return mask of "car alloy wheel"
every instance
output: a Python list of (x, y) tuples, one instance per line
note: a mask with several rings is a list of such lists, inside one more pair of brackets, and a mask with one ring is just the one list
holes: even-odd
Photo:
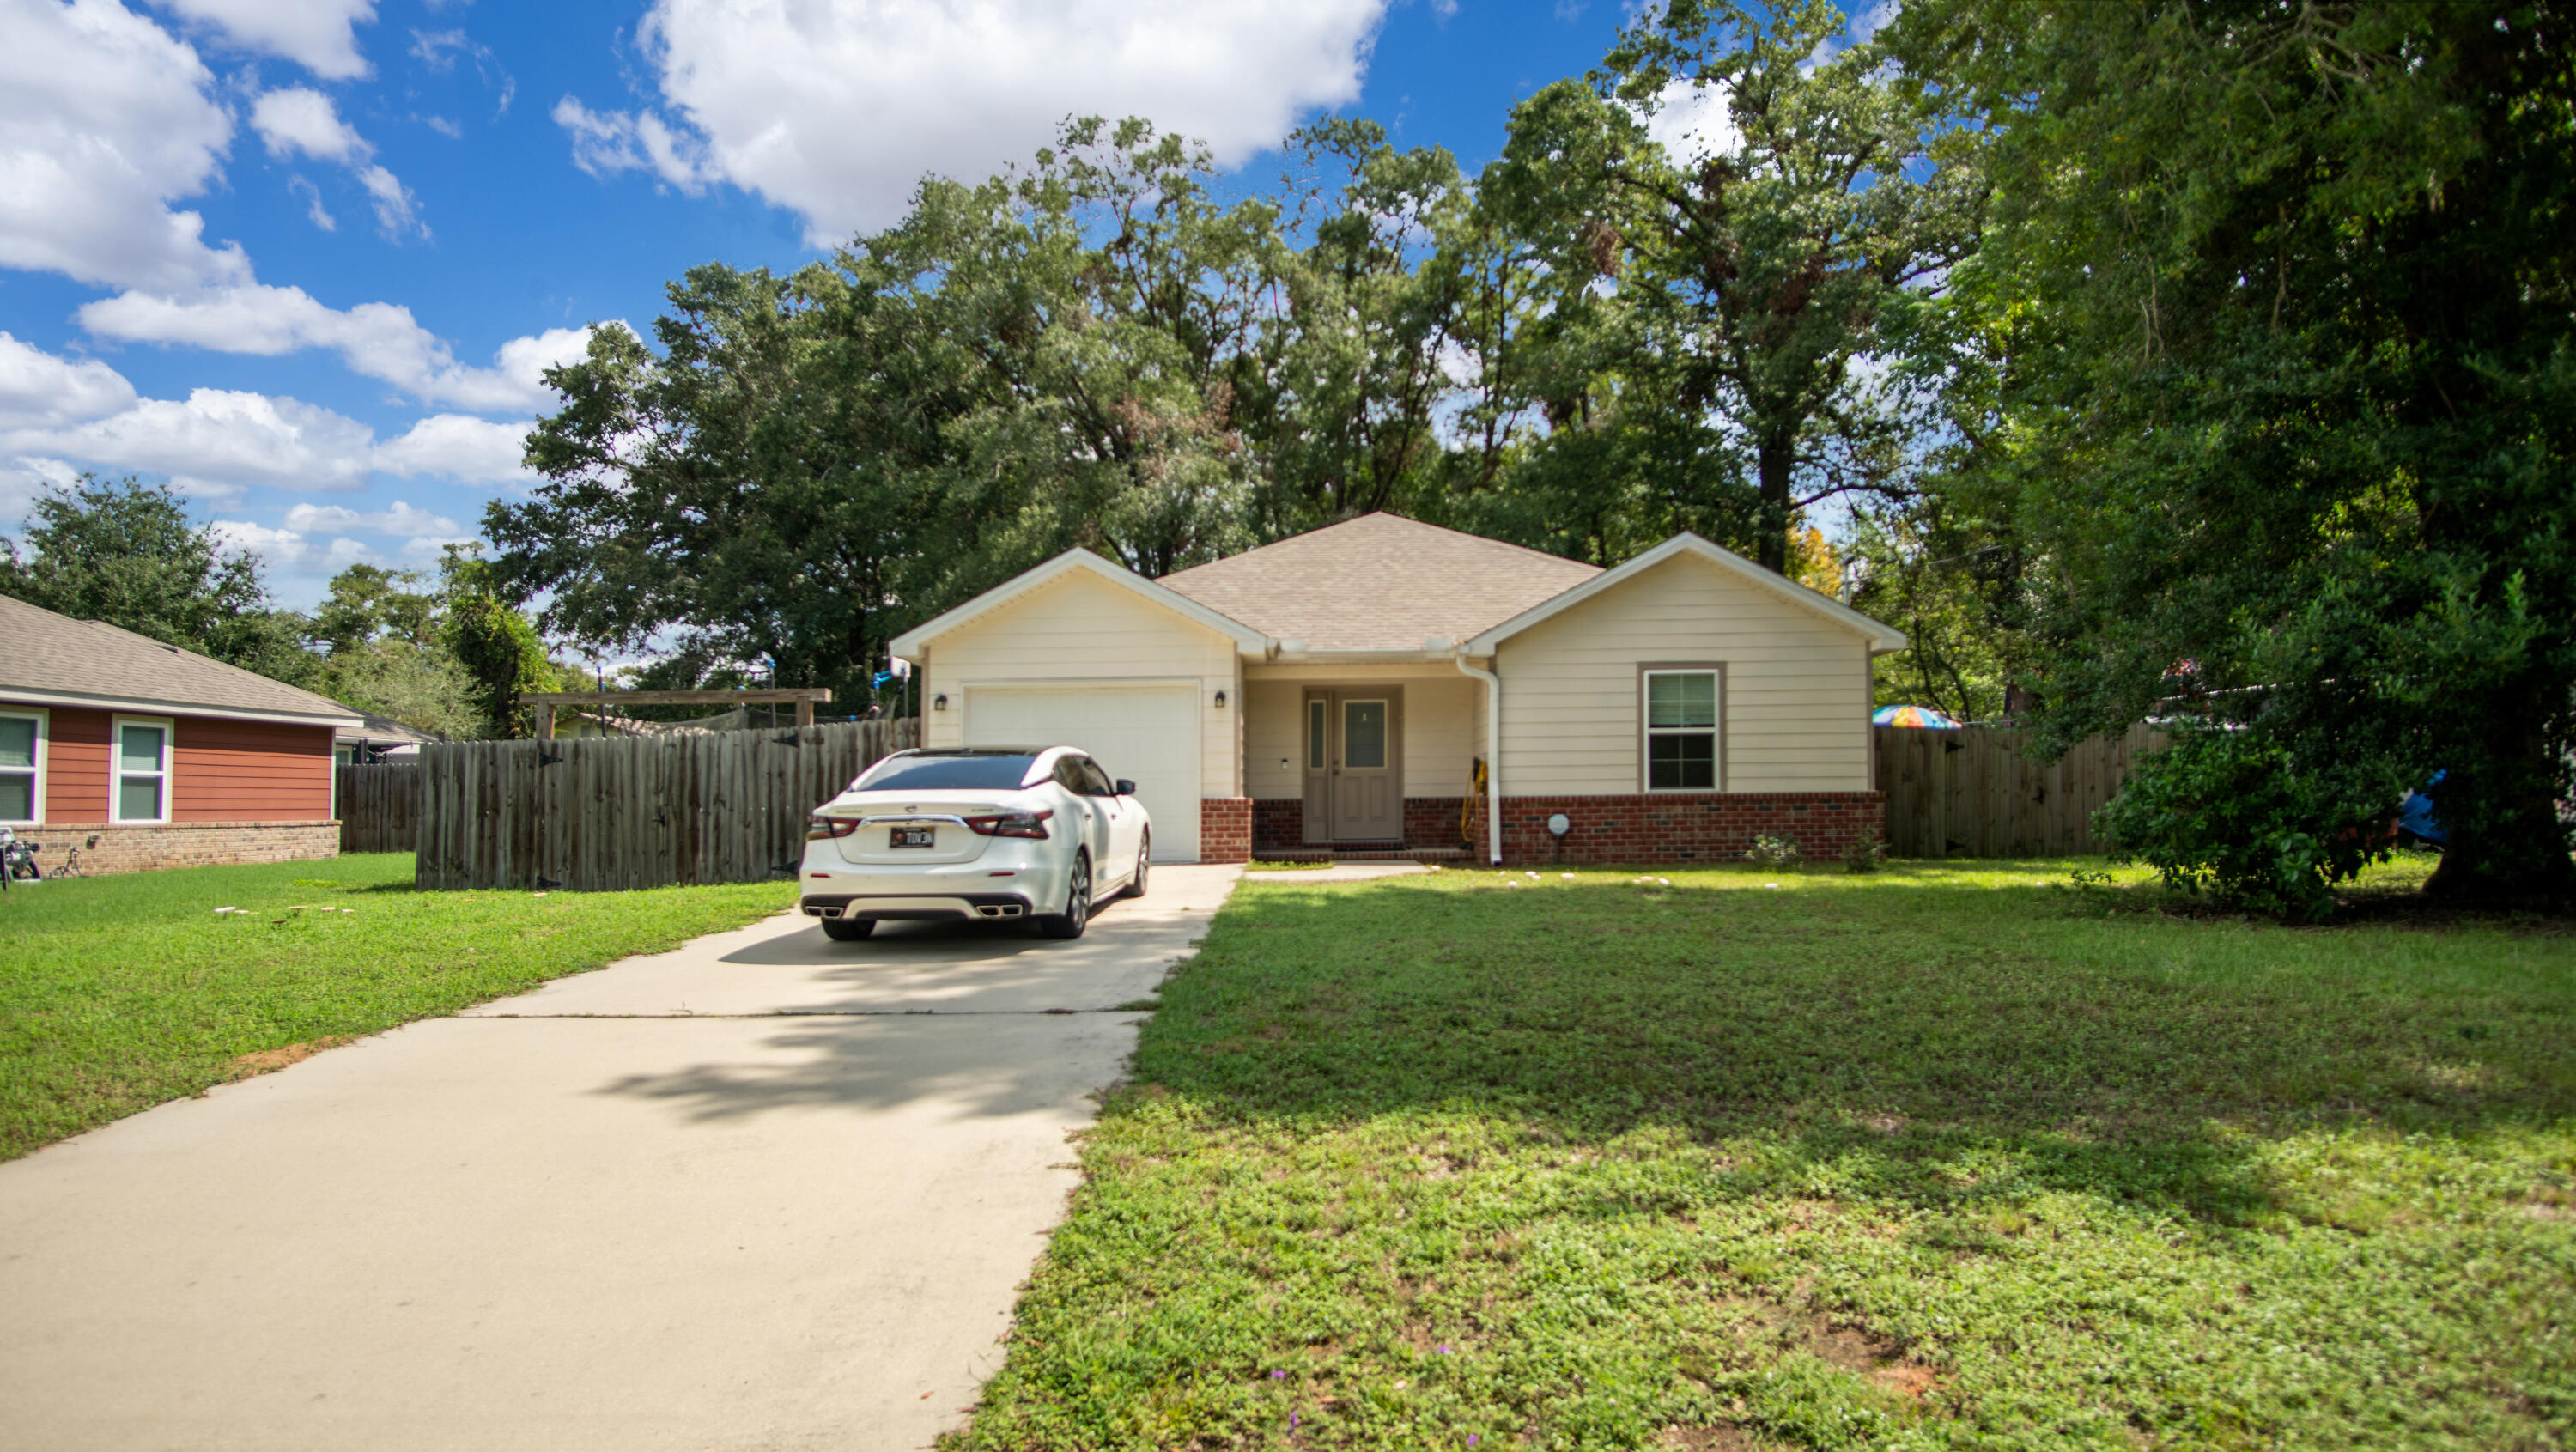
[(1124, 895), (1130, 900), (1143, 899), (1147, 891), (1150, 866), (1150, 830), (1141, 836), (1133, 877)]
[(1078, 853), (1073, 866), (1064, 913), (1040, 919), (1041, 931), (1048, 937), (1068, 939), (1081, 937), (1086, 929), (1090, 906), (1091, 874), (1087, 853)]

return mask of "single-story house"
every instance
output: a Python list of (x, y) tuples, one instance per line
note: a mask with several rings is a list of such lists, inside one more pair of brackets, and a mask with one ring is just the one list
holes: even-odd
[(339, 729), (334, 738), (334, 759), (337, 764), (371, 764), (387, 762), (416, 762), (420, 746), (445, 739), (436, 733), (420, 730), (393, 719), (336, 702), (358, 720), (358, 726)]
[(0, 822), (45, 845), (39, 865), (51, 870), (76, 846), (86, 872), (122, 872), (174, 866), (335, 857), (339, 834), (333, 802), (334, 733), (362, 726), (357, 712), (323, 697), (102, 622), (75, 619), (0, 595)]
[(1153, 580), (1082, 549), (1067, 552), (901, 635), (892, 649), (920, 671), (925, 746), (1076, 744), (1140, 787), (1161, 860), (1233, 861), (1287, 851), (1454, 853), (1510, 864), (1719, 860), (1736, 856), (1760, 832), (1793, 838), (1810, 858), (1883, 837), (1884, 803), (1874, 784), (1871, 658), (1906, 647), (1903, 634), (1692, 534), (1682, 534), (1611, 570), (1379, 512)]

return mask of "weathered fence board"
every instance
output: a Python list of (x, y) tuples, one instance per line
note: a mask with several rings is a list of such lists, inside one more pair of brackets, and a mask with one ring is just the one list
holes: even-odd
[(677, 736), (429, 744), (423, 747), (416, 772), (416, 826), (403, 841), (417, 848), (416, 882), (425, 889), (560, 887), (573, 890), (622, 890), (670, 884), (757, 880), (795, 868), (809, 814), (877, 759), (919, 742), (918, 720), (902, 719)]
[(2052, 763), (2025, 757), (2023, 732), (2000, 726), (1937, 730), (1876, 726), (1877, 781), (1886, 798), (1889, 853), (1902, 857), (2004, 857), (2090, 854), (2106, 850), (2092, 830), (2091, 815), (2118, 791), (2136, 754), (2162, 744), (2164, 734), (2140, 725), (2119, 736), (2089, 738)]
[(411, 763), (335, 764), (335, 803), (341, 827), (339, 850), (345, 853), (411, 851), (415, 846), (418, 834), (420, 769)]

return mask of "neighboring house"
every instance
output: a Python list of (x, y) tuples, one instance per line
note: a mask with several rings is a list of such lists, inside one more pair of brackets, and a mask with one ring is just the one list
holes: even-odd
[[(1884, 802), (1873, 786), (1871, 657), (1905, 647), (1903, 634), (1688, 533), (1610, 570), (1384, 514), (1372, 514), (1152, 581), (1081, 549), (1066, 553), (898, 637), (893, 651), (921, 669), (925, 745), (1074, 744), (1140, 785), (1161, 859), (1227, 861), (1280, 852), (1466, 850), (1494, 862), (1639, 862), (1731, 859), (1759, 832), (1794, 838), (1811, 858), (1883, 837)], [(1461, 843), (1460, 821), (1479, 760), (1489, 767), (1471, 842)]]
[(0, 822), (45, 845), (39, 864), (51, 869), (77, 846), (86, 871), (119, 872), (172, 866), (334, 857), (339, 847), (333, 808), (334, 734), (362, 725), (358, 712), (331, 700), (101, 622), (78, 620), (0, 595)]
[(446, 739), (436, 733), (420, 730), (393, 719), (335, 702), (357, 719), (357, 726), (339, 728), (334, 737), (334, 760), (340, 764), (375, 764), (389, 762), (416, 762), (421, 745)]

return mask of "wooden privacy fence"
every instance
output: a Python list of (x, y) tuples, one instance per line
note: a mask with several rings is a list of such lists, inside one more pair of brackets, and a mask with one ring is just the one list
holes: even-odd
[(341, 826), (339, 850), (344, 853), (414, 851), (417, 839), (420, 767), (406, 763), (342, 764), (335, 765), (335, 804)]
[(920, 740), (916, 717), (853, 723), (661, 737), (430, 744), (422, 747), (416, 882), (423, 889), (503, 888), (632, 889), (672, 884), (753, 881), (796, 869), (808, 815), (876, 760)]
[(2088, 854), (2107, 850), (2092, 831), (2091, 814), (2116, 794), (2136, 754), (2163, 745), (2164, 733), (2137, 725), (2121, 735), (2089, 738), (2055, 762), (2036, 762), (2023, 754), (2024, 733), (2003, 726), (1944, 730), (1875, 726), (1878, 785), (1886, 797), (1889, 854), (1901, 857), (1998, 857)]

